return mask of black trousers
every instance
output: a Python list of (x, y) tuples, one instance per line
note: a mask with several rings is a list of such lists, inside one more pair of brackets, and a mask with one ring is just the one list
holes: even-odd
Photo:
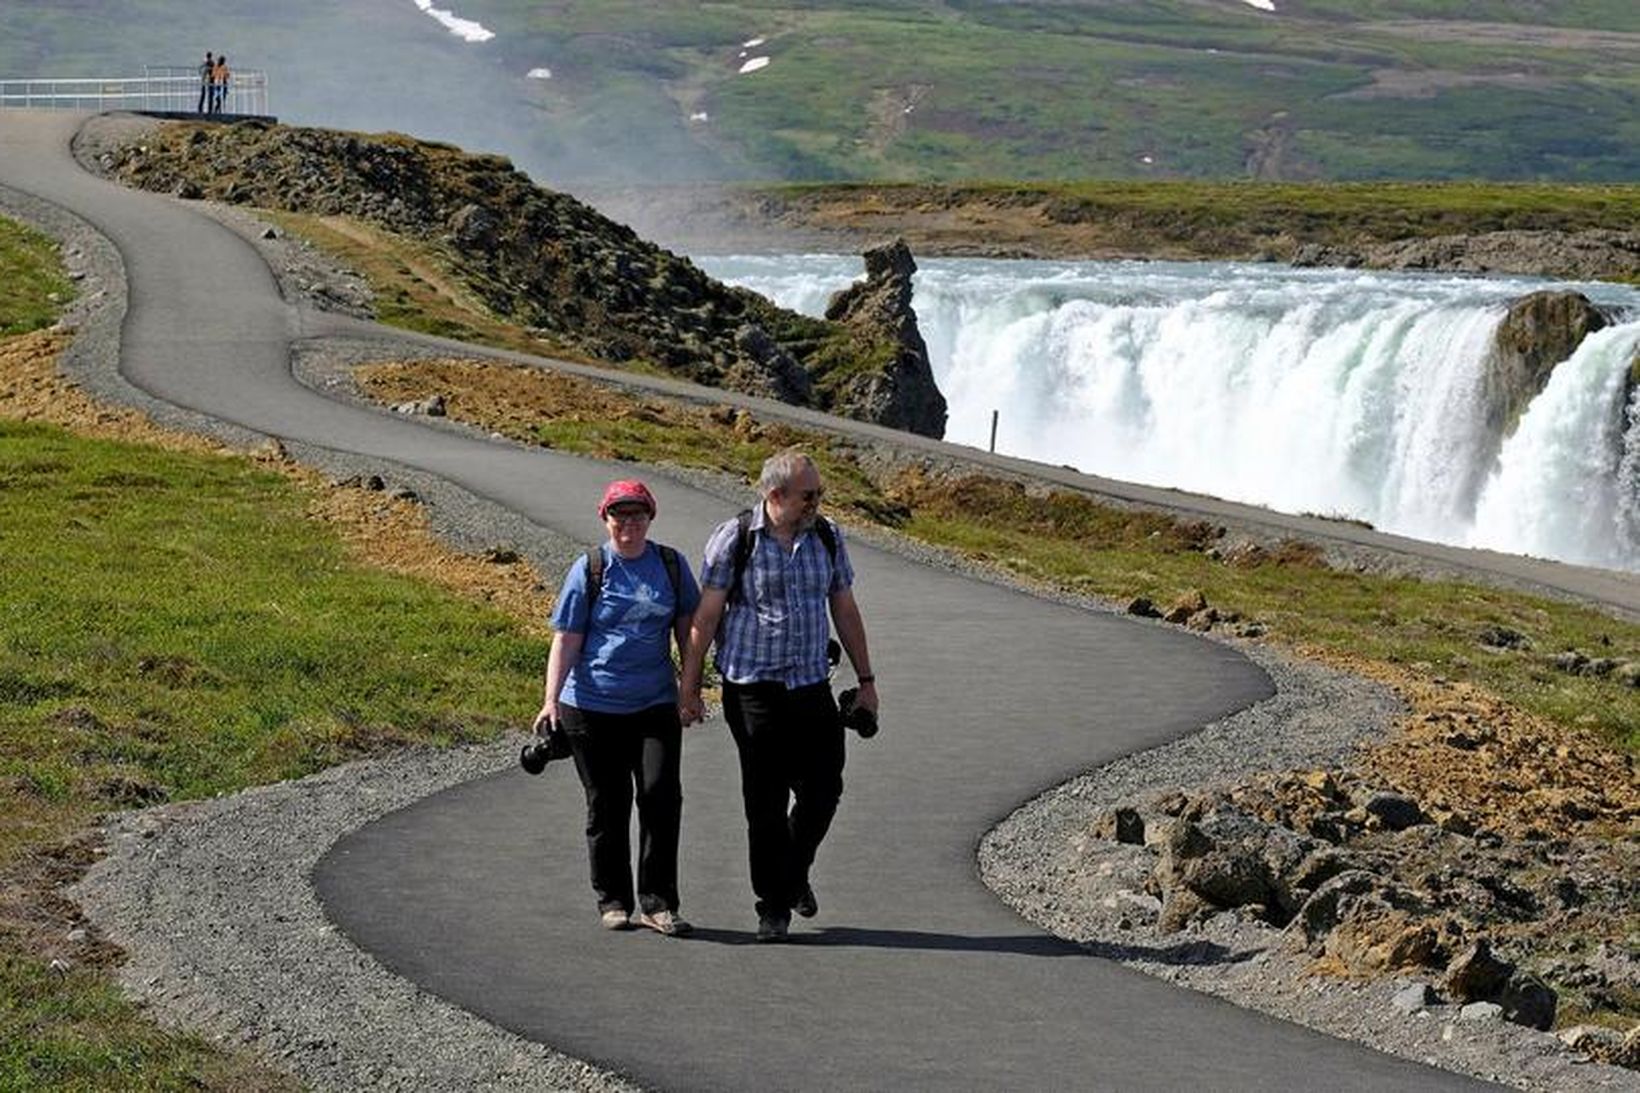
[[(592, 884), (600, 911), (641, 909), (646, 912), (678, 909), (677, 863), (682, 800), (680, 774), (681, 726), (676, 705), (668, 703), (629, 714), (609, 714), (560, 705), (560, 720), (571, 744), (574, 761), (587, 798), (587, 836)], [(629, 832), (634, 797), (637, 804), (640, 830), (635, 904)]]
[(724, 684), (724, 711), (739, 752), (744, 806), (747, 822), (750, 875), (759, 914), (786, 914), (809, 883), (809, 870), (834, 816), (842, 793), (845, 756), (843, 732), (828, 682), (788, 690), (782, 683)]

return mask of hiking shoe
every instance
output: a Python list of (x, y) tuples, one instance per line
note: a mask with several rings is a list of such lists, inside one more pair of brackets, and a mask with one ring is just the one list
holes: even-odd
[(819, 907), (817, 899), (811, 886), (806, 885), (793, 904), (793, 911), (804, 918), (812, 918), (818, 913)]
[(689, 934), (694, 927), (674, 911), (664, 909), (653, 912), (639, 911), (632, 919), (634, 924), (646, 927), (666, 936), (679, 936)]
[(787, 940), (790, 920), (789, 914), (783, 913), (766, 913), (759, 915), (759, 921), (756, 936), (757, 942), (782, 942)]
[(628, 930), (633, 926), (629, 913), (623, 909), (617, 908), (612, 908), (601, 913), (601, 924), (604, 929), (613, 931)]

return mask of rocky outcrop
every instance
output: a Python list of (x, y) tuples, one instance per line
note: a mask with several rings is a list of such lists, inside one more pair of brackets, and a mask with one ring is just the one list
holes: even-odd
[(943, 437), (948, 407), (934, 380), (926, 348), (911, 303), (916, 263), (903, 239), (865, 251), (866, 280), (836, 294), (827, 306), (826, 319), (843, 323), (870, 338), (885, 339), (894, 349), (885, 367), (869, 369), (843, 379), (834, 389), (834, 409), (851, 417), (870, 420), (936, 438)]
[(1526, 407), (1545, 387), (1554, 366), (1570, 357), (1587, 335), (1608, 325), (1604, 316), (1583, 294), (1570, 291), (1538, 291), (1521, 298), (1512, 305), (1497, 332), (1487, 368), (1485, 386), (1488, 428), (1500, 438), (1512, 433)]
[(1407, 239), (1354, 247), (1319, 244), (1300, 245), (1291, 256), (1292, 265), (1497, 274), (1540, 275), (1573, 279), (1640, 278), (1640, 232), (1593, 229), (1581, 231), (1504, 231)]
[(494, 315), (535, 332), (548, 351), (571, 351), (609, 362), (642, 364), (696, 381), (939, 436), (945, 414), (909, 309), (909, 279), (902, 316), (884, 324), (825, 322), (789, 312), (752, 293), (716, 282), (684, 258), (656, 246), (570, 196), (541, 188), (505, 159), (393, 134), (369, 135), (256, 123), (168, 126), (100, 156), (100, 167), (128, 184), (162, 192), (308, 214), (356, 218), (426, 245), (450, 267), (461, 287)]
[(1149, 871), (1143, 883), (1157, 930), (1166, 935), (1223, 914), (1280, 928), (1289, 950), (1314, 958), (1316, 969), (1357, 978), (1412, 974), (1437, 985), (1440, 999), (1494, 1005), (1501, 1019), (1541, 1029), (1552, 1026), (1564, 988), (1593, 1010), (1623, 1011), (1629, 1004), (1613, 985), (1633, 977), (1633, 954), (1585, 943), (1628, 913), (1628, 889), (1610, 871), (1624, 872), (1625, 850), (1565, 827), (1557, 839), (1509, 840), (1422, 803), (1410, 793), (1375, 784), (1347, 771), (1288, 771), (1260, 776), (1234, 786), (1166, 792), (1118, 802), (1093, 820), (1087, 837), (1145, 851), (1133, 865)]

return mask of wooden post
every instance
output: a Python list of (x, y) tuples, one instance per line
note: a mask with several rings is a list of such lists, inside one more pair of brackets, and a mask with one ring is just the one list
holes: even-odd
[(996, 439), (999, 411), (994, 409), (992, 416), (990, 435), (989, 451), (994, 454), (996, 449)]

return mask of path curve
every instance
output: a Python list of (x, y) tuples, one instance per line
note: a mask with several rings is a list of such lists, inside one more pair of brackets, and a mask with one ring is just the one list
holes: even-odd
[[(884, 734), (868, 744), (851, 739), (845, 801), (814, 875), (823, 913), (786, 947), (749, 946), (752, 917), (732, 745), (720, 724), (690, 732), (685, 752), (684, 908), (703, 928), (689, 941), (599, 933), (586, 880), (578, 786), (561, 764), (536, 781), (513, 770), (457, 786), (370, 824), (340, 841), (314, 872), (327, 912), (357, 943), (404, 976), (508, 1030), (666, 1088), (1443, 1088), (1468, 1082), (1186, 992), (1096, 958), (1025, 925), (979, 884), (973, 854), (978, 837), (1027, 796), (1092, 765), (1169, 740), (1271, 693), (1267, 676), (1225, 646), (1159, 627), (1037, 600), (855, 544), (854, 553), (886, 704)], [(614, 471), (608, 465), (486, 441), (326, 399), (292, 379), (291, 345), (338, 327), (287, 306), (253, 247), (181, 202), (125, 189), (81, 172), (66, 149), (74, 118), (0, 113), (0, 183), (77, 213), (113, 242), (126, 264), (130, 288), (121, 348), (122, 375), (153, 397), (263, 434), (420, 468), (552, 529), (589, 542), (600, 533), (587, 502)], [(661, 476), (659, 536), (696, 552), (724, 503)]]

